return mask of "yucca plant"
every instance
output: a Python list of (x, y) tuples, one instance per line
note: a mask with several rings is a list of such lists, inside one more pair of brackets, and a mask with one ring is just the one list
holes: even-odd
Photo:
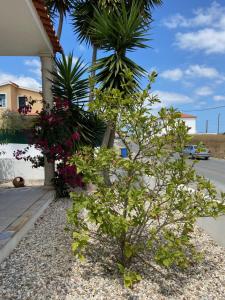
[[(80, 42), (84, 42), (88, 45), (91, 45), (93, 49), (92, 54), (92, 66), (96, 63), (97, 57), (97, 53), (99, 46), (98, 41), (91, 37), (90, 32), (90, 28), (92, 20), (93, 22), (95, 12), (94, 7), (97, 7), (99, 3), (98, 2), (100, 1), (88, 0), (75, 0), (74, 3), (73, 11), (71, 15), (72, 21), (72, 25), (74, 33), (77, 35), (79, 43)], [(93, 91), (94, 85), (95, 84), (91, 83), (91, 91), (89, 97), (89, 101), (93, 101)], [(95, 72), (93, 69), (91, 72), (91, 76), (92, 80), (93, 80), (95, 76)]]
[[(126, 78), (125, 74), (128, 70), (132, 72), (136, 81), (138, 81), (145, 72), (143, 68), (139, 66), (133, 61), (127, 57), (127, 52), (131, 52), (139, 48), (147, 48), (146, 42), (149, 40), (146, 36), (146, 31), (143, 25), (143, 19), (140, 14), (140, 10), (142, 3), (134, 0), (128, 12), (126, 8), (126, 4), (122, 0), (120, 8), (116, 9), (109, 15), (106, 10), (95, 9), (95, 18), (92, 23), (91, 35), (93, 39), (98, 40), (101, 49), (107, 52), (111, 52), (113, 54), (98, 60), (93, 68), (98, 72), (96, 76), (96, 81), (101, 84), (101, 89), (116, 88), (122, 91), (124, 89)], [(128, 91), (132, 93), (132, 90)]]
[(55, 59), (55, 63), (56, 67), (52, 74), (54, 79), (52, 82), (52, 88), (54, 97), (59, 99), (68, 100), (70, 104), (70, 113), (72, 117), (68, 121), (74, 124), (70, 124), (78, 128), (81, 137), (80, 142), (80, 146), (83, 145), (100, 146), (104, 134), (105, 128), (105, 124), (96, 117), (95, 114), (91, 113), (85, 109), (85, 105), (87, 101), (88, 93), (88, 80), (85, 76), (87, 69), (83, 62), (80, 58), (76, 59), (74, 58), (71, 52), (67, 57), (63, 53), (60, 59)]
[(88, 93), (88, 80), (85, 76), (86, 71), (87, 73), (87, 68), (81, 58), (74, 58), (72, 52), (67, 56), (63, 53), (60, 59), (55, 58), (55, 63), (56, 69), (52, 74), (54, 79), (53, 82), (53, 94), (55, 97), (59, 97), (67, 99), (77, 105), (82, 106), (87, 101)]
[[(146, 42), (149, 40), (146, 37), (146, 30), (143, 18), (140, 13), (142, 2), (134, 1), (128, 11), (127, 9), (125, 1), (121, 1), (121, 6), (117, 9), (113, 10), (109, 15), (106, 9), (95, 9), (95, 18), (92, 23), (92, 28), (90, 32), (93, 39), (98, 40), (102, 50), (112, 53), (110, 55), (97, 60), (96, 64), (91, 68), (97, 72), (96, 78), (96, 82), (100, 84), (100, 89), (104, 90), (109, 89), (117, 89), (125, 93), (124, 95), (132, 93), (138, 89), (139, 87), (138, 83), (145, 71), (142, 67), (138, 65), (127, 56), (127, 53), (133, 51), (138, 48), (147, 48)], [(104, 137), (102, 146), (109, 148), (113, 147), (115, 136), (115, 124), (110, 123), (107, 127)], [(133, 81), (134, 85), (129, 83)], [(133, 78), (131, 81), (131, 75)]]

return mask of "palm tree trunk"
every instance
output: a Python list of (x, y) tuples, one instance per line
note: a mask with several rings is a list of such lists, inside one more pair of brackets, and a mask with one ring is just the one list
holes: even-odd
[[(95, 75), (96, 74), (95, 70), (92, 69), (91, 74), (91, 80), (90, 89), (89, 102), (93, 101), (94, 97), (93, 92), (95, 83), (94, 85), (94, 81)], [(96, 63), (97, 57), (97, 53), (98, 49), (96, 45), (93, 44), (92, 60), (92, 68)]]
[[(107, 124), (106, 130), (104, 135), (102, 143), (102, 147), (109, 148), (109, 142), (111, 134), (111, 125), (109, 124)], [(102, 173), (106, 186), (111, 186), (111, 182), (109, 172), (109, 170), (105, 169)]]
[(57, 33), (58, 40), (60, 41), (62, 33), (63, 24), (64, 18), (64, 16), (62, 12), (60, 12), (59, 19), (59, 21)]
[(107, 124), (106, 130), (104, 135), (102, 143), (102, 147), (108, 148), (110, 136), (111, 134), (111, 128), (110, 124)]
[(111, 130), (108, 143), (108, 148), (112, 148), (114, 146), (115, 134), (115, 129), (111, 129)]

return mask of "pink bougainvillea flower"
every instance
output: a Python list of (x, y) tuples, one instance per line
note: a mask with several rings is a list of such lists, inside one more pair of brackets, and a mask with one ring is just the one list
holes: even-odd
[(65, 143), (67, 147), (71, 149), (73, 147), (73, 143), (71, 139), (70, 139), (65, 142)]
[(79, 131), (78, 133), (77, 131), (73, 133), (71, 137), (73, 141), (77, 141), (80, 140), (80, 136)]

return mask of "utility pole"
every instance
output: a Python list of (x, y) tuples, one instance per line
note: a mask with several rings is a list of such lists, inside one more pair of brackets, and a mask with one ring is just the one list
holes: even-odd
[(206, 135), (208, 132), (208, 120), (206, 120)]
[(218, 115), (218, 121), (217, 134), (221, 133), (220, 132), (220, 112)]

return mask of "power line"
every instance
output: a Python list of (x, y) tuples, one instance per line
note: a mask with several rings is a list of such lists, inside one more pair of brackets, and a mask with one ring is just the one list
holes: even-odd
[(203, 109), (189, 110), (185, 110), (182, 112), (193, 112), (202, 111), (213, 110), (221, 108), (225, 108), (225, 105), (221, 106), (213, 107)]

